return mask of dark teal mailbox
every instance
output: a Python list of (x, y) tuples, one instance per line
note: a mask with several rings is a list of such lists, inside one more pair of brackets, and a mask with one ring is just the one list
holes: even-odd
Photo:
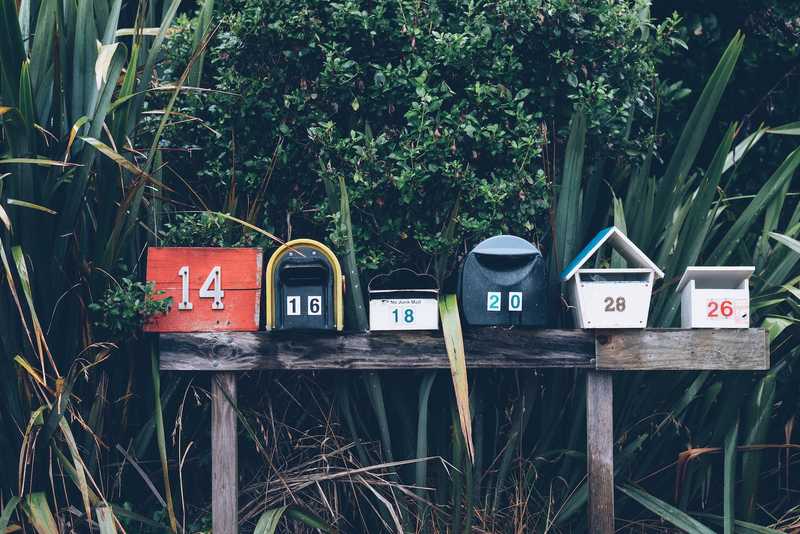
[(519, 326), (542, 327), (547, 325), (546, 280), (544, 259), (541, 253), (533, 244), (519, 237), (507, 235), (501, 235), (487, 239), (476, 246), (467, 256), (459, 272), (457, 292), (461, 311), (466, 324), (478, 326)]

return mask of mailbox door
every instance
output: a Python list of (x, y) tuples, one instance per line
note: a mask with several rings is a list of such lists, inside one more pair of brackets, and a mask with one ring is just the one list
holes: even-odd
[(464, 264), (459, 287), (460, 302), (465, 321), (470, 325), (481, 326), (499, 325), (546, 326), (546, 287), (544, 263), (542, 255), (520, 256), (482, 256), (475, 254), (470, 254)]
[(334, 329), (333, 311), (332, 270), (329, 264), (322, 258), (316, 258), (309, 260), (298, 260), (288, 256), (277, 268), (277, 276), (275, 281), (277, 328), (288, 330), (323, 330)]
[(647, 323), (651, 294), (650, 284), (643, 282), (605, 282), (579, 281), (578, 291), (583, 323), (582, 328), (645, 328)]

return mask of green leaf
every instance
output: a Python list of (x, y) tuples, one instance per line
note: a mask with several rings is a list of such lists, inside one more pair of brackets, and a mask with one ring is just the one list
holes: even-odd
[[(655, 228), (662, 228), (673, 209), (675, 196), (670, 193), (680, 189), (687, 177), (705, 138), (712, 119), (716, 112), (723, 93), (729, 81), (742, 49), (744, 36), (738, 31), (729, 44), (703, 90), (699, 99), (687, 121), (665, 171), (659, 183), (655, 198), (659, 200), (656, 204), (654, 214)], [(642, 243), (645, 249), (650, 249), (649, 243)], [(657, 232), (653, 239), (658, 237)]]
[(556, 251), (555, 268), (551, 272), (551, 276), (557, 280), (558, 275), (563, 268), (575, 255), (578, 249), (578, 242), (581, 237), (581, 180), (585, 148), (586, 128), (586, 120), (584, 114), (580, 111), (576, 111), (572, 116), (569, 136), (564, 156), (564, 167), (562, 180), (558, 190), (556, 213), (556, 224), (553, 230)]
[(448, 355), (461, 428), (465, 444), (470, 461), (474, 461), (475, 454), (472, 436), (472, 426), (469, 402), (468, 382), (463, 338), (456, 295), (450, 294), (439, 299), (439, 308), (442, 325), (442, 330)]
[(779, 192), (784, 188), (785, 182), (791, 180), (800, 162), (800, 148), (797, 148), (787, 157), (781, 165), (762, 187), (747, 207), (737, 218), (726, 234), (717, 241), (718, 244), (710, 254), (706, 263), (710, 265), (724, 265), (734, 250), (740, 243), (751, 226), (755, 223), (757, 218)]
[(6, 503), (5, 507), (0, 514), (0, 533), (5, 533), (12, 514), (15, 510), (20, 499), (16, 496), (12, 496)]
[(36, 531), (40, 534), (59, 534), (55, 520), (52, 514), (45, 493), (33, 493), (28, 496), (23, 505), (23, 510)]
[(288, 506), (283, 506), (281, 507), (272, 509), (266, 511), (261, 515), (253, 532), (253, 534), (274, 534), (282, 517)]
[(107, 506), (101, 506), (96, 508), (96, 514), (100, 532), (100, 534), (117, 534), (117, 531), (114, 519), (114, 515), (112, 509)]
[(724, 477), (723, 484), (724, 530), (724, 534), (734, 534), (735, 512), (735, 495), (736, 473), (736, 451), (738, 436), (739, 419), (735, 423), (730, 429), (725, 439), (724, 452)]
[(774, 232), (770, 232), (769, 236), (777, 241), (782, 244), (788, 247), (793, 251), (800, 254), (800, 242), (786, 235)]
[(704, 525), (681, 510), (631, 485), (623, 485), (618, 487), (623, 493), (634, 500), (665, 521), (690, 534), (714, 534), (714, 531)]
[[(210, 28), (214, 7), (214, 0), (203, 0), (202, 5), (197, 17), (197, 26), (193, 35), (192, 50), (198, 50), (204, 38)], [(191, 67), (191, 71), (188, 78), (188, 83), (190, 86), (199, 87), (201, 83), (203, 66), (206, 53), (204, 49)]]

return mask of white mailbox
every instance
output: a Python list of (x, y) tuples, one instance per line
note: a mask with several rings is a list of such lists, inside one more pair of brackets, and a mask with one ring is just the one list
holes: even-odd
[[(580, 328), (591, 329), (646, 328), (652, 291), (655, 278), (663, 278), (664, 274), (641, 250), (616, 227), (611, 227), (600, 231), (561, 273), (561, 281), (568, 284), (568, 298), (576, 325)], [(607, 242), (627, 261), (628, 268), (582, 268)]]
[(433, 276), (418, 274), (409, 269), (398, 269), (386, 275), (379, 275), (371, 280), (368, 287), (369, 301), (370, 330), (376, 331), (387, 330), (437, 330), (439, 321), (438, 304), (438, 284)]
[(750, 322), (749, 299), (749, 279), (754, 271), (754, 266), (708, 267), (689, 266), (685, 271), (675, 291), (681, 292), (681, 320), (683, 328), (749, 328)]

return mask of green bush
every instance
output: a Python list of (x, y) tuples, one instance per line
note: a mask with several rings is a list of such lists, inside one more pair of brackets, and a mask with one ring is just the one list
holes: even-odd
[[(516, 233), (538, 241), (547, 228), (552, 184), (561, 165), (563, 133), (574, 107), (586, 108), (593, 139), (608, 157), (641, 157), (649, 141), (649, 118), (653, 116), (655, 67), (660, 54), (672, 46), (669, 34), (676, 20), (651, 27), (640, 2), (507, 0), (493, 3), (447, 1), (438, 3), (392, 2), (248, 0), (224, 3), (223, 23), (209, 53), (203, 84), (214, 90), (187, 98), (183, 111), (206, 122), (204, 129), (192, 121), (173, 131), (172, 144), (195, 147), (174, 165), (211, 207), (244, 215), (254, 198), (264, 201), (254, 222), (283, 236), (306, 235), (337, 240), (323, 181), (344, 177), (350, 197), (356, 253), (362, 269), (375, 270), (405, 264), (427, 271), (436, 256), (451, 256), (473, 242), (500, 232)], [(173, 40), (168, 71), (179, 72), (185, 63), (191, 31)], [(452, 237), (442, 234), (451, 219), (456, 222)], [(231, 204), (231, 191), (248, 203)], [(646, 123), (631, 120), (635, 111)], [(186, 30), (193, 23), (184, 17), (182, 24)]]

